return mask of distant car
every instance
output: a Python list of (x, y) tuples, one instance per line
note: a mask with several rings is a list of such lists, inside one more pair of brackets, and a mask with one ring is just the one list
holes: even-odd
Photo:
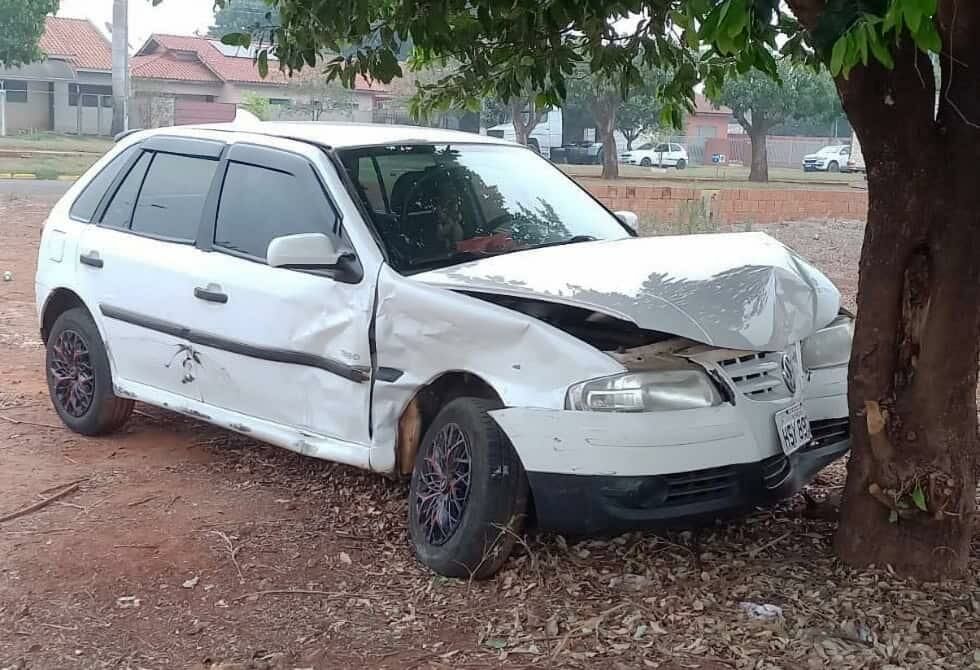
[(620, 162), (627, 164), (649, 167), (655, 166), (666, 167), (686, 168), (689, 160), (686, 148), (679, 144), (673, 143), (660, 143), (655, 145), (650, 143), (642, 145), (636, 149), (626, 151), (620, 154)]
[(563, 146), (566, 162), (570, 164), (601, 164), (603, 158), (602, 143), (598, 142), (579, 142), (567, 144)]
[(850, 152), (850, 146), (846, 145), (832, 145), (821, 148), (818, 152), (804, 156), (802, 163), (804, 172), (818, 171), (835, 172), (839, 172), (847, 169)]

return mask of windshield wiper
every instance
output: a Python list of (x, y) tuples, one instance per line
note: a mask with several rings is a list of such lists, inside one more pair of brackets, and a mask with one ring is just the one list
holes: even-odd
[(487, 251), (462, 251), (446, 256), (417, 260), (419, 261), (409, 261), (410, 271), (413, 272), (454, 265), (466, 262), (503, 254), (509, 251), (502, 251), (495, 252)]
[(583, 242), (598, 241), (599, 238), (591, 235), (575, 235), (573, 237), (563, 240), (524, 247), (523, 249), (534, 249), (573, 244)]

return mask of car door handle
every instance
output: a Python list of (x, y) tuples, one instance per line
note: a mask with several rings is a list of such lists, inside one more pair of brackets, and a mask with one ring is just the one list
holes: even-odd
[(214, 290), (214, 285), (209, 285), (207, 288), (195, 287), (194, 292), (195, 297), (202, 300), (223, 304), (228, 302), (228, 295), (218, 290)]
[(80, 263), (96, 268), (102, 268), (104, 264), (103, 260), (99, 256), (98, 252), (92, 251), (85, 254), (80, 254), (79, 259)]

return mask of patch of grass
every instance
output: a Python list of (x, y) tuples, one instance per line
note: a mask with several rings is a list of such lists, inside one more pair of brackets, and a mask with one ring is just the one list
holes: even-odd
[(38, 132), (0, 137), (0, 149), (20, 149), (40, 151), (44, 150), (53, 151), (78, 151), (103, 154), (113, 145), (112, 139), (103, 137), (94, 137), (59, 134), (51, 132)]
[(38, 179), (53, 179), (61, 175), (80, 175), (88, 169), (100, 156), (95, 154), (86, 154), (78, 156), (58, 156), (23, 158), (0, 157), (0, 173), (34, 173)]

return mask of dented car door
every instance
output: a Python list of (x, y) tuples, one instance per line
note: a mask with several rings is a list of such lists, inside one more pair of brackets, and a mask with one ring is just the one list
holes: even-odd
[[(326, 437), (343, 453), (315, 454), (355, 463), (362, 460), (351, 452), (368, 441), (368, 406), (370, 391), (370, 352), (368, 334), (372, 308), (374, 275), (365, 274), (358, 261), (344, 270), (270, 267), (265, 261), (269, 244), (274, 238), (303, 233), (324, 233), (352, 252), (354, 248), (342, 231), (341, 217), (307, 154), (313, 148), (283, 140), (281, 149), (241, 143), (231, 146), (218, 171), (222, 185), (201, 232), (202, 263), (190, 270), (196, 278), (195, 296), (190, 301), (190, 339), (200, 366), (197, 372), (204, 403), (299, 431), (310, 439)], [(297, 442), (295, 450), (317, 452)]]

